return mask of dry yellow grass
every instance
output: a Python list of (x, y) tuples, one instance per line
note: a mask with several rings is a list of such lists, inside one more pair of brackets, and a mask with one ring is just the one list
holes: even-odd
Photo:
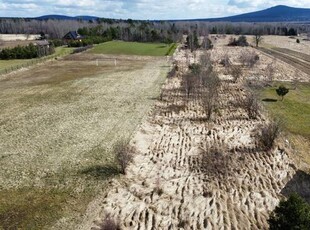
[[(159, 92), (168, 68), (165, 58), (140, 58), (118, 57), (117, 67), (112, 56), (78, 54), (64, 59), (40, 65), (29, 70), (9, 75), (0, 79), (0, 184), (1, 197), (0, 202), (0, 227), (37, 228), (41, 228), (46, 223), (53, 225), (55, 220), (61, 216), (66, 218), (56, 224), (57, 228), (67, 228), (72, 223), (79, 221), (78, 215), (82, 213), (91, 199), (101, 191), (106, 189), (106, 179), (119, 173), (111, 150), (115, 141), (124, 138), (129, 138), (136, 129), (142, 118), (149, 110)], [(23, 216), (23, 211), (30, 208), (40, 216), (29, 215)], [(42, 203), (48, 204), (45, 212), (37, 211), (42, 209)], [(26, 197), (39, 201), (30, 205)], [(49, 217), (51, 211), (56, 215)], [(15, 217), (21, 220), (16, 222)]]

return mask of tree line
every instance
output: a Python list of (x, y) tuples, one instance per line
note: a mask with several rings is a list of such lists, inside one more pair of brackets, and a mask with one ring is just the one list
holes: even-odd
[(31, 43), (32, 44), (30, 44), (26, 46), (19, 46), (12, 48), (5, 48), (0, 51), (0, 59), (4, 60), (17, 59), (28, 59), (37, 58), (49, 55), (55, 52), (54, 47), (52, 46), (37, 46)]
[(310, 33), (310, 24), (284, 22), (272, 23), (243, 23), (221, 22), (187, 21), (142, 21), (127, 19), (129, 20), (103, 19), (91, 20), (87, 21), (83, 20), (59, 20), (55, 19), (41, 20), (33, 19), (14, 18), (10, 19), (0, 19), (0, 33), (5, 34), (37, 34), (41, 33), (48, 34), (50, 38), (57, 39), (61, 38), (69, 31), (79, 31), (82, 35), (103, 36), (113, 39), (119, 39), (129, 41), (135, 41), (148, 42), (157, 41), (164, 42), (177, 41), (182, 38), (182, 34), (187, 34), (196, 30), (198, 36), (203, 36), (207, 34), (230, 34), (243, 35), (241, 34), (254, 35), (258, 31), (264, 35), (279, 35), (294, 36), (300, 33)]

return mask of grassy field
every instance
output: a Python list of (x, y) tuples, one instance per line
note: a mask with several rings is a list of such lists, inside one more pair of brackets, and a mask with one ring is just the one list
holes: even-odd
[(145, 43), (131, 42), (115, 41), (111, 41), (109, 42), (103, 43), (94, 47), (90, 52), (89, 50), (90, 53), (99, 54), (117, 54), (132, 55), (153, 56), (161, 56), (172, 55), (176, 49), (176, 45), (174, 43), (169, 45), (168, 44), (160, 43)]
[(165, 58), (118, 58), (117, 66), (114, 66), (114, 58), (98, 59), (102, 56), (84, 53), (55, 60), (47, 65), (38, 66), (22, 72), (18, 72), (0, 80), (0, 199), (0, 229), (41, 229), (47, 226), (52, 226), (56, 229), (74, 229), (74, 224), (78, 223), (88, 204), (97, 195), (105, 191), (107, 187), (107, 179), (118, 175), (118, 170), (112, 149), (114, 143), (121, 139), (128, 139), (137, 128), (145, 114), (149, 111), (160, 91), (160, 87), (164, 80), (168, 67)]
[(310, 83), (301, 83), (297, 85), (296, 89), (289, 83), (275, 83), (276, 86), (278, 86), (282, 84), (291, 89), (287, 95), (285, 96), (283, 101), (278, 97), (275, 91), (276, 87), (270, 87), (264, 89), (261, 93), (261, 99), (273, 99), (278, 101), (262, 102), (268, 109), (274, 117), (279, 118), (283, 121), (284, 127), (299, 152), (301, 152), (304, 159), (310, 164), (310, 144), (309, 146), (310, 138)]
[[(20, 66), (26, 67), (36, 63), (40, 62), (41, 59), (37, 58), (38, 59), (22, 59), (4, 60), (0, 60), (0, 73), (5, 70), (8, 69), (8, 70), (12, 69), (16, 69), (22, 67)], [(58, 47), (57, 47), (54, 54), (43, 58), (51, 58), (65, 55), (71, 52), (72, 52), (72, 48)]]

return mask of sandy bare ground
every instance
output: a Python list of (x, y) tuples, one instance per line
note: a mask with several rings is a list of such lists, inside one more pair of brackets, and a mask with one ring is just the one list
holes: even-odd
[(24, 41), (29, 40), (27, 41), (34, 40), (35, 40), (39, 38), (41, 36), (38, 34), (34, 35), (20, 34), (0, 34), (0, 40), (5, 41)]
[[(143, 124), (131, 142), (138, 151), (133, 164), (128, 168), (127, 175), (120, 180), (113, 180), (113, 187), (106, 196), (91, 205), (80, 229), (98, 229), (104, 218), (108, 214), (118, 221), (124, 229), (268, 229), (267, 220), (268, 216), (278, 203), (283, 190), (296, 173), (296, 168), (290, 157), (290, 150), (280, 140), (272, 150), (268, 152), (260, 150), (255, 136), (262, 125), (268, 122), (268, 118), (262, 112), (256, 120), (248, 119), (247, 115), (243, 109), (234, 107), (234, 103), (238, 97), (245, 97), (246, 90), (241, 82), (257, 74), (264, 78), (264, 66), (273, 59), (262, 54), (257, 67), (253, 69), (244, 69), (243, 80), (237, 83), (232, 83), (229, 76), (225, 75), (222, 67), (218, 64), (223, 54), (227, 53), (233, 62), (238, 63), (237, 58), (241, 48), (229, 48), (222, 46), (218, 43), (212, 54), (216, 69), (220, 72), (223, 83), (218, 100), (220, 104), (220, 108), (214, 116), (213, 121), (209, 123), (202, 120), (205, 116), (199, 101), (194, 99), (185, 103), (184, 94), (180, 90), (180, 79), (176, 77), (167, 80), (163, 89), (163, 100), (157, 102), (153, 112)], [(202, 152), (210, 147), (216, 147), (225, 156), (223, 160), (228, 162), (222, 176), (216, 173), (207, 173), (200, 168)], [(181, 50), (175, 57), (181, 70), (185, 70), (188, 63), (196, 61), (199, 54), (193, 55)], [(292, 79), (282, 63), (276, 62), (277, 77)], [(217, 157), (209, 167), (214, 167), (216, 172), (222, 166), (216, 165)]]

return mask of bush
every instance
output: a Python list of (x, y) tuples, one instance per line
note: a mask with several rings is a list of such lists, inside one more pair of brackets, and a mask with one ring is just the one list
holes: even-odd
[(55, 39), (48, 41), (55, 46), (53, 47), (59, 47), (65, 45), (65, 42), (61, 39)]
[(282, 96), (281, 97), (282, 102), (284, 97), (289, 91), (289, 89), (282, 85), (281, 87), (280, 85), (278, 89), (276, 89), (276, 94), (277, 92), (278, 96)]
[(240, 78), (242, 74), (242, 70), (240, 66), (231, 66), (229, 71), (232, 77), (233, 77), (233, 81), (236, 82), (237, 82), (239, 78)]
[(100, 226), (100, 230), (121, 230), (120, 224), (115, 221), (115, 220), (110, 217), (110, 215), (107, 215), (104, 220), (102, 224)]
[(257, 100), (257, 98), (253, 93), (249, 93), (243, 101), (243, 106), (247, 113), (250, 119), (256, 119), (259, 113), (259, 104)]
[(53, 52), (54, 54), (54, 46), (52, 45), (48, 46), (50, 47), (44, 46), (36, 46), (32, 43), (26, 46), (19, 46), (12, 48), (6, 48), (0, 51), (0, 59), (6, 60), (15, 59), (29, 59), (36, 58), (52, 54)]
[(118, 165), (119, 163), (120, 171), (123, 175), (124, 174), (126, 173), (126, 169), (128, 166), (131, 161), (132, 163), (133, 157), (133, 150), (129, 145), (127, 141), (122, 140), (122, 141), (117, 142), (114, 146), (114, 151), (116, 155), (116, 158)]
[(69, 41), (67, 45), (69, 46), (67, 47), (83, 47), (95, 44), (103, 43), (108, 41), (110, 40), (112, 40), (105, 37), (97, 36), (90, 36), (81, 40)]
[(279, 205), (275, 209), (271, 214), (268, 221), (270, 230), (274, 230), (293, 229), (308, 230), (310, 227), (310, 205), (307, 203), (300, 197), (296, 194), (292, 194), (286, 201), (284, 200), (280, 201)]
[(240, 35), (238, 39), (234, 39), (236, 38), (231, 37), (229, 41), (228, 46), (243, 46), (241, 47), (247, 46), (249, 45), (245, 36), (243, 34), (241, 37)]
[(264, 150), (270, 150), (273, 146), (275, 140), (278, 136), (280, 132), (280, 126), (279, 122), (274, 121), (262, 127), (261, 132), (259, 136), (259, 142), (261, 146)]
[(242, 52), (239, 58), (240, 61), (243, 66), (246, 66), (251, 68), (258, 62), (259, 58), (258, 54), (257, 54), (253, 51), (251, 52), (247, 51), (247, 52), (245, 51), (243, 52)]
[(191, 69), (191, 72), (195, 75), (199, 75), (201, 73), (202, 67), (200, 64), (192, 63), (194, 64), (190, 64), (188, 67), (190, 71)]
[(89, 46), (81, 47), (74, 49), (73, 53), (75, 54), (76, 53), (84, 52), (85, 51), (94, 47), (91, 45), (87, 45)]
[(298, 39), (296, 39), (296, 43), (300, 43), (300, 40)]
[(201, 46), (206, 49), (208, 50), (213, 48), (213, 45), (211, 40), (207, 37), (206, 36), (203, 40), (202, 45)]
[(226, 68), (230, 67), (232, 64), (227, 53), (226, 52), (222, 58), (219, 63), (220, 64), (224, 66)]

